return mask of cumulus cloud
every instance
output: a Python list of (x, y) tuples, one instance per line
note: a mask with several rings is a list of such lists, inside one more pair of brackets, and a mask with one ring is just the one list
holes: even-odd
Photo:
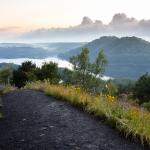
[(134, 18), (130, 18), (126, 16), (127, 15), (123, 13), (119, 13), (114, 15), (110, 23), (109, 24), (105, 24), (100, 20), (96, 20), (94, 21), (88, 17), (83, 17), (83, 18), (82, 22), (78, 25), (72, 27), (64, 28), (56, 28), (44, 29), (40, 29), (27, 33), (21, 37), (24, 39), (28, 39), (30, 40), (32, 39), (36, 41), (48, 41), (52, 42), (57, 41), (87, 41), (92, 40), (95, 38), (105, 35), (127, 36), (139, 36), (143, 38), (147, 38), (146, 37), (150, 38), (150, 20), (138, 20)]
[(125, 15), (127, 14), (122, 14), (124, 13), (120, 14), (115, 14), (113, 17), (112, 22), (111, 20), (110, 25), (130, 25), (128, 26), (135, 24), (139, 22), (134, 18), (129, 18)]
[(83, 19), (81, 23), (81, 25), (85, 26), (83, 25), (89, 25), (93, 24), (93, 22), (90, 18), (85, 16), (84, 18), (83, 16)]

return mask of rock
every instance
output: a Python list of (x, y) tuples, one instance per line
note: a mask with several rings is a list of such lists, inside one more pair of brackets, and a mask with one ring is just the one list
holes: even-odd
[(24, 142), (26, 140), (22, 139), (21, 138), (20, 142)]
[(41, 134), (39, 135), (40, 137), (45, 136), (45, 134)]
[(46, 127), (42, 127), (41, 130), (46, 130), (48, 128)]

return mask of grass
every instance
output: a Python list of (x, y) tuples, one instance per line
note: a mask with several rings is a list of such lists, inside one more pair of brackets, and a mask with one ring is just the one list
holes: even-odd
[(39, 90), (44, 92), (48, 95), (52, 96), (58, 99), (66, 101), (70, 103), (75, 106), (77, 106), (81, 108), (85, 111), (89, 113), (91, 113), (98, 117), (105, 119), (106, 122), (116, 128), (128, 138), (131, 138), (139, 142), (144, 145), (145, 144), (146, 144), (150, 145), (150, 113), (137, 106), (134, 106), (128, 103), (122, 103), (117, 101), (116, 98), (109, 95), (108, 96), (102, 95), (93, 96), (83, 91), (78, 87), (71, 86), (57, 85), (52, 85), (45, 81), (46, 82), (40, 82), (39, 81), (32, 83), (28, 83), (25, 87), (25, 88)]
[(1, 95), (5, 94), (12, 91), (17, 90), (17, 88), (13, 86), (9, 85), (5, 85), (3, 90), (1, 91)]

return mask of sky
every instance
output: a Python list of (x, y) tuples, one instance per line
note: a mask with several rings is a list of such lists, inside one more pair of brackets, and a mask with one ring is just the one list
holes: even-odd
[[(71, 27), (75, 27), (80, 25), (83, 17), (86, 16), (94, 22), (96, 20), (101, 20), (104, 25), (108, 25), (107, 32), (113, 26), (108, 26), (112, 21), (113, 16), (118, 13), (122, 13), (126, 14), (127, 18), (127, 25), (130, 21), (129, 17), (130, 18), (134, 17), (138, 22), (136, 26), (140, 27), (140, 32), (141, 28), (141, 20), (150, 20), (150, 10), (149, 8), (150, 4), (150, 0), (0, 0), (0, 40), (3, 41), (10, 39), (14, 39), (14, 36), (19, 36), (25, 33), (31, 32), (37, 30), (38, 30), (35, 35), (40, 31), (38, 29), (50, 29), (49, 35), (47, 30), (43, 31), (47, 34), (42, 35), (45, 36), (45, 35), (49, 36), (50, 35), (60, 37), (60, 31), (53, 30), (53, 28), (60, 28), (62, 32), (70, 34), (75, 33), (75, 34), (80, 33), (81, 29), (79, 26), (77, 33), (75, 28), (71, 29)], [(142, 31), (140, 35), (150, 30), (146, 27), (150, 25), (150, 22), (146, 22), (142, 28), (144, 28), (144, 32)], [(88, 39), (82, 39), (87, 41), (92, 39), (96, 37), (94, 32)], [(131, 22), (129, 31), (131, 30), (131, 26), (136, 22)], [(64, 32), (62, 28), (67, 28), (68, 30)], [(98, 27), (102, 32), (104, 28)], [(61, 41), (61, 39), (56, 38), (56, 41)], [(116, 32), (115, 28), (112, 33)], [(150, 36), (149, 31), (147, 36)], [(96, 28), (93, 25), (92, 28)], [(39, 36), (42, 33), (40, 32)], [(68, 35), (68, 39), (70, 38)], [(72, 40), (79, 39), (78, 38)], [(64, 36), (61, 37), (64, 38)], [(93, 31), (96, 32), (98, 31)], [(31, 38), (31, 33), (30, 36)]]
[(5, 31), (10, 30), (14, 31), (17, 30), (22, 31), (35, 29), (39, 28), (62, 27), (72, 26), (77, 25), (81, 21), (83, 16), (87, 16), (93, 19), (94, 20), (101, 20), (105, 23), (109, 23), (111, 20), (113, 15), (117, 13), (124, 13), (128, 15), (130, 17), (134, 17), (137, 19), (150, 19), (150, 11), (149, 7), (150, 5), (150, 1), (148, 0), (0, 0), (0, 30), (4, 30)]

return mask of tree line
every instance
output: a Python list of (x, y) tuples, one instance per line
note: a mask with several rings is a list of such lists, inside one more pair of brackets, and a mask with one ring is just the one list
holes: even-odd
[(20, 88), (25, 86), (27, 82), (31, 82), (39, 80), (42, 81), (47, 80), (52, 84), (58, 84), (62, 79), (63, 83), (63, 84), (79, 86), (83, 89), (94, 94), (98, 94), (103, 93), (112, 95), (116, 95), (122, 93), (132, 93), (134, 97), (139, 99), (139, 103), (150, 102), (150, 76), (148, 73), (142, 76), (133, 84), (124, 85), (122, 84), (117, 84), (113, 81), (115, 80), (104, 81), (100, 78), (104, 75), (106, 66), (108, 62), (103, 50), (100, 50), (97, 55), (97, 58), (92, 63), (89, 58), (90, 52), (88, 48), (82, 48), (81, 52), (78, 54), (70, 58), (70, 62), (72, 65), (72, 69), (70, 70), (66, 68), (61, 70), (58, 66), (58, 64), (53, 62), (45, 63), (40, 67), (37, 67), (35, 64), (30, 61), (23, 62), (18, 68), (18, 69), (13, 70), (12, 68), (5, 68), (0, 70), (0, 83), (3, 84), (11, 84), (16, 86), (16, 87)]

